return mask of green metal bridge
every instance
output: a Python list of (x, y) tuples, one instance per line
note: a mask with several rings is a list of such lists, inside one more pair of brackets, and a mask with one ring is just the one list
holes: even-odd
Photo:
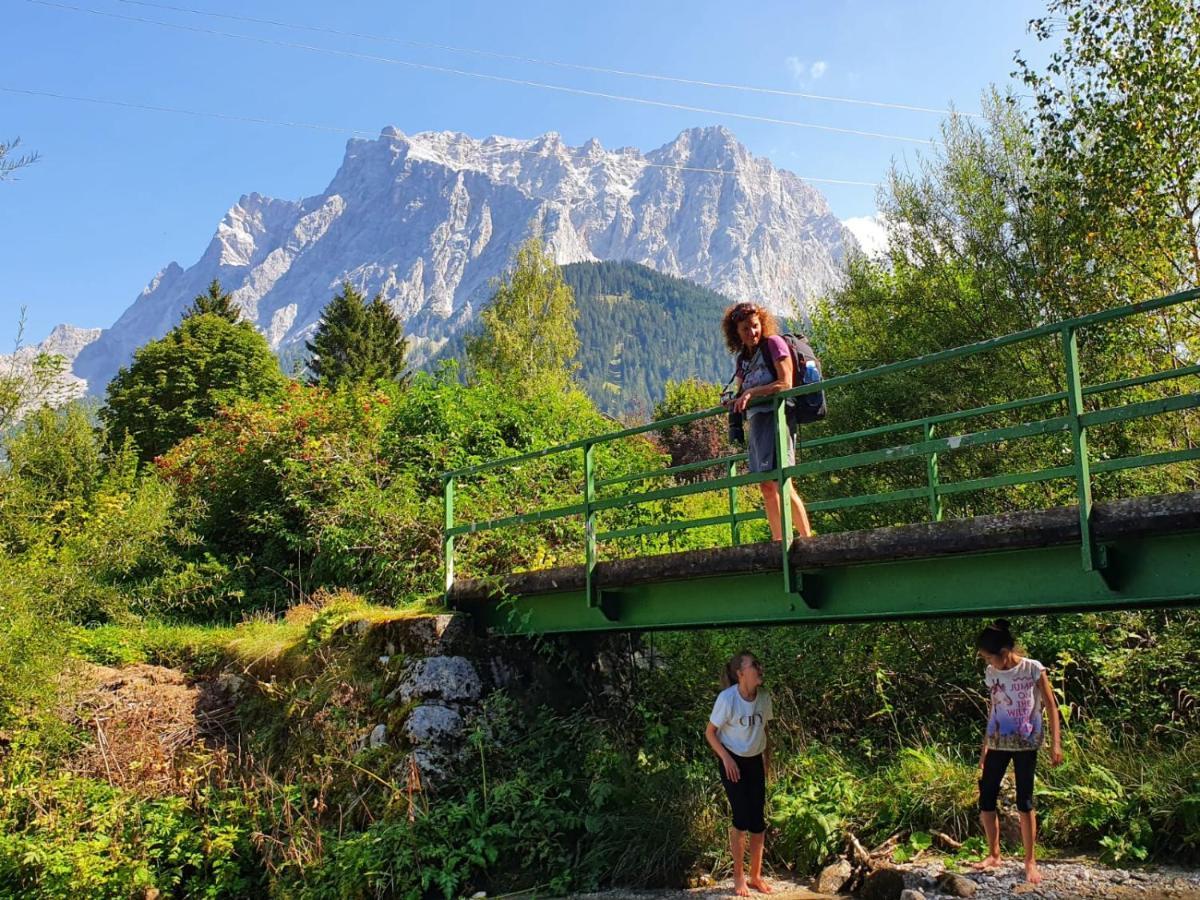
[[(839, 388), (1041, 340), (1056, 342), (1063, 373), (1062, 390), (804, 441), (804, 451), (899, 434), (907, 443), (802, 461), (769, 473), (738, 473), (744, 454), (671, 467), (598, 478), (596, 448), (650, 432), (727, 414), (719, 407), (444, 473), (444, 554), (446, 601), (452, 607), (470, 612), (495, 633), (546, 633), (877, 620), (941, 616), (1086, 611), (1200, 603), (1200, 491), (1093, 502), (1094, 475), (1172, 464), (1196, 465), (1200, 451), (1194, 436), (1177, 449), (1119, 458), (1092, 459), (1087, 431), (1200, 407), (1200, 366), (1185, 356), (1181, 367), (1087, 386), (1080, 372), (1079, 334), (1136, 315), (1153, 322), (1153, 312), (1198, 301), (1200, 290), (1190, 290), (838, 377), (772, 396), (782, 462), (785, 398), (824, 389), (836, 403)], [(916, 500), (928, 504), (928, 521), (779, 542), (742, 543), (742, 523), (765, 518), (762, 511), (738, 511), (738, 488), (774, 480), (785, 498), (794, 478), (924, 458), (925, 484), (885, 493), (842, 497), (806, 503), (811, 513)], [(455, 490), (474, 475), (562, 454), (581, 454), (583, 477), (579, 502), (486, 521), (456, 522)], [(567, 518), (580, 520), (584, 556), (578, 565), (470, 579), (455, 577), (455, 539), (465, 535)], [(1069, 450), (1057, 466), (953, 482), (942, 479), (938, 462), (950, 454), (1054, 434), (1064, 437)], [(1074, 506), (945, 520), (944, 497), (1054, 480), (1073, 481)], [(711, 491), (722, 491), (727, 510), (721, 515), (601, 530), (597, 519), (603, 512)], [(713, 527), (728, 527), (728, 546), (604, 561), (599, 556), (607, 541)], [(1162, 382), (1177, 388), (1163, 397), (1119, 405), (1101, 403), (1128, 389)], [(725, 473), (722, 477), (618, 494), (603, 491), (709, 470)], [(970, 431), (973, 418), (1016, 413), (1017, 423)], [(792, 534), (792, 509), (783, 503), (783, 534)]]

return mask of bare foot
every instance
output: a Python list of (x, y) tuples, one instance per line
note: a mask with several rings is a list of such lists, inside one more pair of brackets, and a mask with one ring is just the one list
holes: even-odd
[(1042, 880), (1042, 876), (1035, 861), (1030, 860), (1026, 862), (1025, 867), (1026, 877), (1026, 881), (1031, 884), (1039, 884)]
[(734, 886), (734, 895), (741, 897), (750, 897), (750, 891), (744, 882), (735, 881)]
[(984, 871), (998, 868), (1001, 864), (1001, 859), (999, 855), (990, 855), (969, 867), (975, 871)]
[(759, 878), (752, 878), (748, 883), (750, 887), (754, 888), (758, 892), (766, 894), (773, 893), (773, 889), (767, 881), (761, 877)]

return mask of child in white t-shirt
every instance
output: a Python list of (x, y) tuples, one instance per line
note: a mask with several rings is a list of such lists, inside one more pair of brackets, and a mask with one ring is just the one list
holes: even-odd
[[(767, 768), (766, 724), (772, 717), (771, 698), (762, 687), (762, 666), (752, 653), (744, 651), (731, 658), (721, 679), (725, 689), (718, 694), (706, 730), (706, 739), (719, 759), (719, 774), (731, 807), (733, 823), (729, 831), (735, 893), (739, 896), (749, 896), (749, 886), (762, 893), (772, 893), (772, 888), (761, 875), (765, 830), (765, 787)], [(750, 832), (751, 867), (748, 882), (744, 873), (744, 832)]]

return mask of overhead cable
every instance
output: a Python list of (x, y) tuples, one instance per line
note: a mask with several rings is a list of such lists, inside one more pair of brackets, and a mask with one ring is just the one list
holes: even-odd
[(415, 47), (602, 74), (711, 88), (906, 111), (982, 118), (979, 114), (959, 112), (949, 109), (902, 103), (821, 94), (795, 90), (689, 78), (680, 76), (643, 72), (511, 54), (487, 49), (466, 47), (333, 28), (205, 10), (143, 0), (118, 0), (124, 4), (185, 13), (212, 18), (270, 26)]
[[(373, 131), (316, 123), (270, 119), (262, 117), (194, 110), (178, 107), (121, 100), (75, 95), (43, 90), (0, 85), (0, 92), (111, 106), (146, 111), (170, 113), (195, 117), (219, 119), (261, 125), (296, 128), (344, 134), (367, 140), (375, 139), (378, 135)], [(738, 174), (733, 171), (713, 168), (657, 163), (639, 160), (642, 167), (727, 176)], [(876, 182), (796, 175), (806, 182), (859, 186), (878, 187)], [(511, 148), (509, 152), (541, 156), (540, 151), (524, 148)]]
[(217, 36), (268, 45), (395, 65), (565, 93), (729, 118), (767, 123), (877, 139), (932, 145), (937, 143), (930, 139), (869, 131), (710, 108), (584, 89), (424, 63), (351, 51), (228, 32), (116, 13), (46, 0), (26, 0), (31, 3), (57, 9), (146, 24), (182, 31)]

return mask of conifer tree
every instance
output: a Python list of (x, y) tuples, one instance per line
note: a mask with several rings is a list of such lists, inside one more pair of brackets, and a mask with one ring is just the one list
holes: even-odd
[(403, 324), (379, 293), (368, 305), (362, 294), (347, 282), (342, 289), (325, 308), (312, 341), (305, 343), (311, 355), (309, 366), (313, 382), (328, 387), (335, 387), (344, 383), (400, 379), (404, 375), (408, 344), (403, 335)]
[(218, 279), (214, 278), (210, 284), (206, 292), (195, 297), (192, 303), (184, 312), (184, 317), (207, 314), (216, 315), (230, 322), (236, 323), (241, 320), (241, 311), (233, 302), (230, 294), (223, 289)]

